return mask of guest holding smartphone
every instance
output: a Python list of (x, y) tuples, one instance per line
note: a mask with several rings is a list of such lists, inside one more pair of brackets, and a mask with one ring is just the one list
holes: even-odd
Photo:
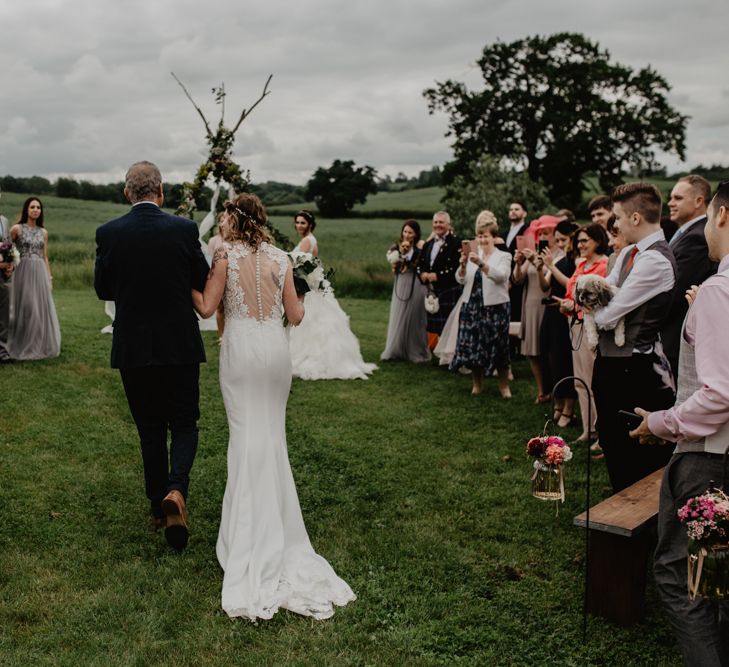
[[(522, 303), (521, 336), (521, 353), (528, 358), (531, 370), (537, 386), (537, 395), (535, 403), (547, 403), (551, 397), (543, 382), (540, 359), (539, 334), (545, 307), (543, 300), (547, 293), (543, 288), (538, 274), (547, 272), (536, 248), (524, 246), (515, 253), (515, 265), (512, 278), (516, 284), (525, 284)], [(532, 223), (530, 229), (534, 229), (542, 248), (554, 248), (554, 229), (559, 221), (556, 216), (544, 215)]]
[(511, 254), (495, 248), (494, 242), (498, 235), (498, 225), (493, 212), (484, 210), (476, 218), (476, 248), (463, 242), (459, 266), (454, 278), (464, 286), (455, 354), (450, 365), (452, 371), (465, 366), (472, 371), (472, 395), (481, 394), (483, 377), (497, 371), (500, 395), (504, 398), (511, 398), (508, 378), (509, 368), (509, 336), (510, 304), (508, 286), (511, 263)]
[[(559, 222), (554, 231), (556, 249), (554, 252), (547, 247), (540, 255), (548, 272), (539, 274), (543, 289), (549, 291), (540, 332), (541, 361), (545, 385), (553, 387), (562, 380), (573, 375), (573, 367), (569, 325), (567, 320), (560, 312), (559, 308), (562, 300), (565, 296), (568, 282), (575, 270), (575, 253), (573, 245), (573, 237), (578, 228), (575, 223), (566, 219)], [(561, 383), (554, 393), (554, 406), (553, 421), (562, 428), (572, 425), (576, 418), (574, 408), (577, 397), (573, 380), (568, 380)]]

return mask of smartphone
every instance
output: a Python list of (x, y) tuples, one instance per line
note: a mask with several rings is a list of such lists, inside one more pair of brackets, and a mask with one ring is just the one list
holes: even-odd
[(543, 239), (544, 240), (539, 240), (538, 245), (538, 252), (540, 253), (547, 248), (549, 244), (548, 241)]
[(466, 254), (470, 253), (471, 249), (471, 246), (470, 241), (466, 240), (462, 240), (461, 247), (461, 252)]
[(622, 410), (619, 410), (618, 413), (624, 420), (631, 431), (635, 429), (643, 422), (643, 418), (635, 413)]

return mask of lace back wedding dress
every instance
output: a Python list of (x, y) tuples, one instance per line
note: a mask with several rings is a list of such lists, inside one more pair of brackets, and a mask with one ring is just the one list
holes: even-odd
[(225, 326), (220, 355), (220, 386), (229, 422), (228, 473), (216, 552), (224, 573), (221, 605), (229, 616), (268, 620), (281, 608), (319, 619), (331, 618), (335, 608), (356, 599), (348, 584), (337, 576), (328, 562), (313, 550), (306, 531), (288, 458), (285, 427), (286, 405), (292, 378), (288, 343), (282, 323), (282, 293), (289, 260), (284, 252), (264, 242), (257, 251), (242, 243), (227, 244), (228, 268), (224, 298)]

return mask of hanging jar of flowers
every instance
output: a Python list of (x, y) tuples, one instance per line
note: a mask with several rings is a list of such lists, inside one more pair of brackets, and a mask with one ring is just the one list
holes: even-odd
[(536, 498), (543, 500), (565, 501), (564, 480), (564, 463), (572, 458), (571, 449), (560, 436), (543, 436), (531, 438), (527, 444), (527, 453), (535, 459), (533, 464), (534, 472), (531, 479), (532, 495)]
[(720, 601), (729, 600), (729, 498), (723, 490), (712, 489), (699, 496), (689, 499), (683, 507), (678, 510), (678, 519), (686, 525), (689, 539), (688, 550), (688, 579), (689, 599), (693, 600), (697, 597)]

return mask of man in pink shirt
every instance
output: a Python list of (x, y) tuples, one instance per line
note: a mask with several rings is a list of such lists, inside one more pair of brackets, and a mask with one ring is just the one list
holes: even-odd
[(720, 261), (718, 273), (704, 282), (686, 316), (682, 333), (679, 360), (679, 382), (676, 403), (671, 409), (651, 412), (635, 408), (644, 421), (630, 434), (645, 444), (657, 438), (676, 443), (674, 454), (664, 472), (661, 490), (654, 572), (658, 590), (673, 625), (687, 665), (729, 666), (729, 601), (717, 602), (717, 614), (712, 603), (702, 599), (689, 602), (687, 584), (687, 531), (677, 518), (677, 511), (690, 498), (701, 494), (711, 486), (729, 483), (724, 470), (725, 452), (729, 444), (729, 293), (729, 181), (720, 184), (709, 206), (705, 234), (711, 259)]

